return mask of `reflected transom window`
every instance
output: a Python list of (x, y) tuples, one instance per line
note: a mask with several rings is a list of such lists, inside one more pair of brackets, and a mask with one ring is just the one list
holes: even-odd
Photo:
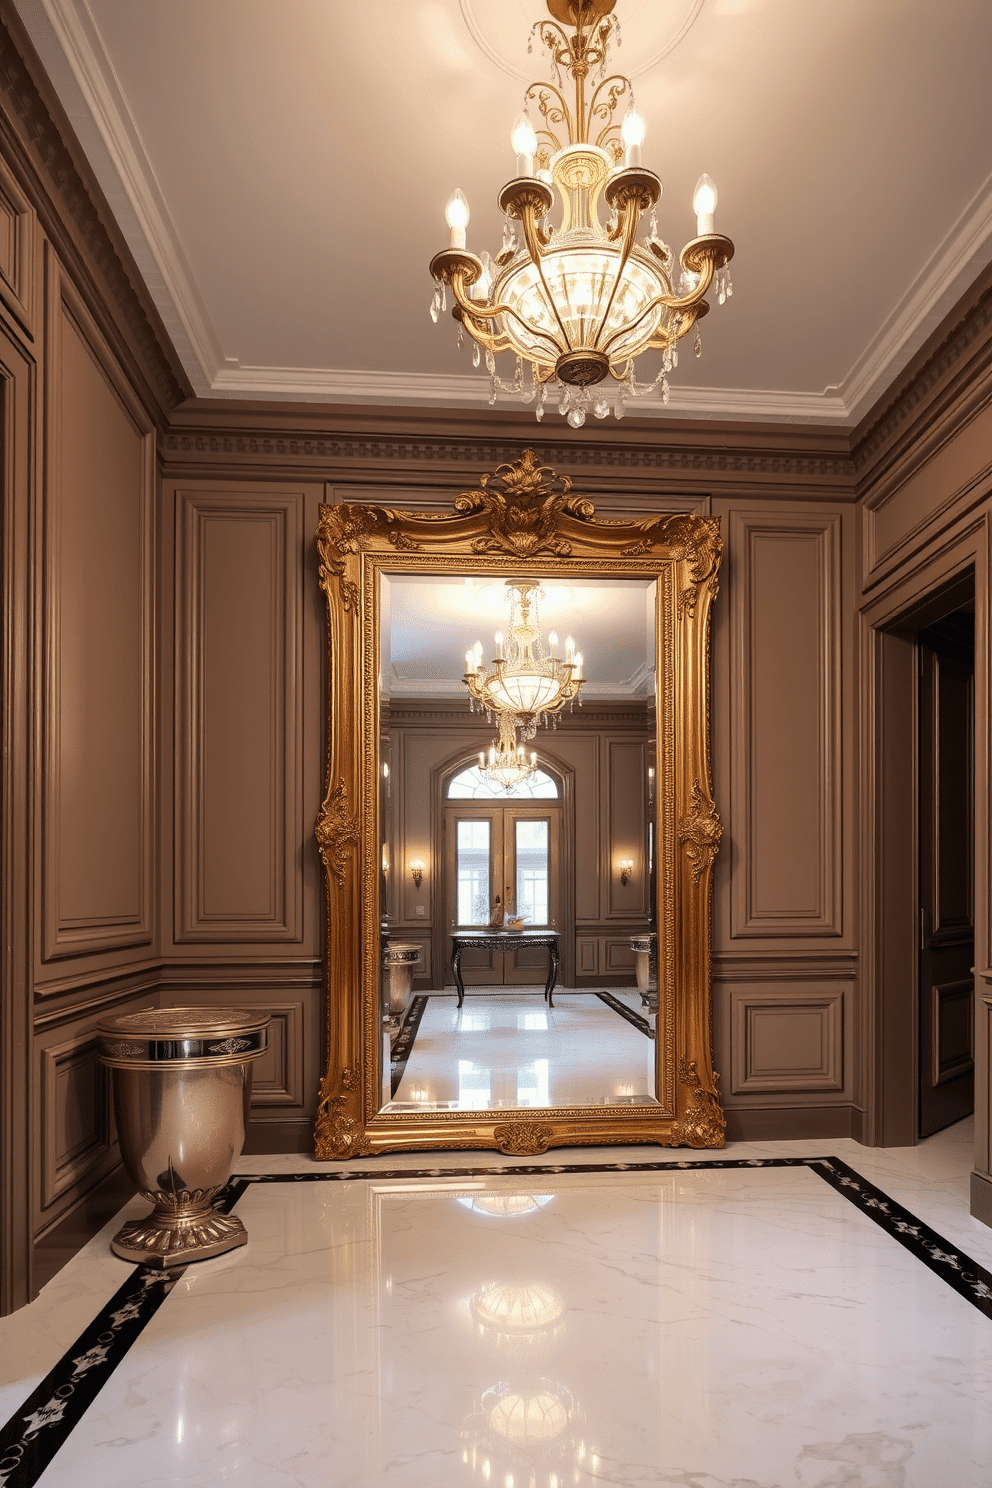
[(494, 783), (481, 773), (477, 765), (472, 765), (453, 777), (448, 786), (447, 795), (448, 799), (497, 799), (501, 801), (518, 799), (557, 799), (559, 794), (556, 781), (549, 775), (539, 769), (522, 782), (508, 790)]

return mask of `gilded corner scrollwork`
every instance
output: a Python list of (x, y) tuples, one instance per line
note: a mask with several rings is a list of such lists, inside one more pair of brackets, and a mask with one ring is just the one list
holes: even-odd
[(690, 1091), (688, 1108), (673, 1124), (671, 1131), (671, 1146), (685, 1145), (695, 1148), (711, 1148), (724, 1146), (726, 1122), (717, 1090), (718, 1076), (713, 1074), (713, 1089), (706, 1088), (700, 1079), (695, 1061), (682, 1058), (679, 1065), (679, 1083)]
[(690, 863), (693, 885), (698, 884), (705, 871), (711, 868), (723, 836), (723, 827), (714, 803), (704, 792), (698, 778), (692, 786), (690, 810), (679, 822), (679, 839), (685, 848)]
[(324, 802), (316, 824), (315, 835), (325, 870), (335, 878), (339, 887), (343, 887), (348, 857), (348, 848), (360, 844), (360, 830), (357, 816), (348, 811), (346, 786), (342, 778)]
[(347, 1112), (348, 1096), (359, 1084), (355, 1070), (345, 1069), (341, 1081), (342, 1093), (331, 1095), (332, 1079), (330, 1070), (324, 1077), (320, 1089), (315, 1127), (315, 1155), (318, 1160), (343, 1159), (368, 1155), (373, 1150), (364, 1125)]
[(508, 1155), (537, 1155), (546, 1151), (553, 1139), (553, 1130), (549, 1125), (535, 1122), (511, 1122), (498, 1125), (494, 1128), (493, 1137), (501, 1152)]
[(594, 506), (589, 500), (569, 495), (571, 484), (569, 477), (559, 476), (549, 467), (539, 465), (534, 450), (525, 449), (519, 462), (500, 465), (493, 474), (483, 475), (477, 490), (461, 492), (454, 503), (457, 512), (467, 515), (483, 513), (488, 525), (488, 531), (472, 540), (472, 551), (481, 554), (503, 554), (525, 558), (544, 556), (568, 557), (572, 552), (572, 544), (560, 531), (562, 516), (584, 521), (593, 518)]

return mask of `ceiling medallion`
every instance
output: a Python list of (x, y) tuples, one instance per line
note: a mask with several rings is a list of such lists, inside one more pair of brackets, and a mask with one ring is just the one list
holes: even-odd
[[(609, 46), (616, 33), (615, 0), (546, 0), (553, 20), (538, 21), (532, 29), (551, 56), (554, 81), (531, 83), (524, 93), (524, 109), (510, 133), (517, 171), (497, 197), (506, 218), (502, 247), (494, 259), (467, 251), (468, 204), (460, 189), (451, 194), (446, 211), (451, 246), (433, 258), (430, 268), (436, 284), (430, 312), (436, 323), (452, 290), (459, 345), (471, 338), (473, 366), (484, 350), (492, 405), (500, 392), (533, 403), (540, 421), (552, 388), (560, 411), (574, 429), (583, 425), (590, 407), (596, 417), (623, 416), (628, 400), (660, 391), (662, 402), (669, 401), (668, 374), (677, 364), (679, 340), (695, 328), (694, 350), (701, 354), (698, 322), (710, 309), (704, 297), (713, 284), (719, 304), (732, 294), (728, 266), (735, 250), (732, 241), (713, 230), (717, 191), (707, 174), (700, 177), (693, 198), (698, 233), (682, 250), (678, 260), (659, 234), (655, 208), (663, 190), (658, 176), (640, 164), (646, 125), (634, 106), (632, 85), (626, 75), (606, 72)], [(652, 383), (636, 381), (634, 359), (651, 349), (661, 352), (660, 368)], [(509, 380), (497, 373), (496, 354), (504, 350), (516, 356), (513, 375)], [(650, 211), (645, 240), (637, 240), (643, 214)], [(566, 98), (564, 72), (571, 81), (574, 98)], [(627, 106), (620, 124), (614, 116), (623, 99)], [(557, 228), (551, 224), (552, 211), (561, 210)], [(610, 214), (601, 221), (600, 199)]]

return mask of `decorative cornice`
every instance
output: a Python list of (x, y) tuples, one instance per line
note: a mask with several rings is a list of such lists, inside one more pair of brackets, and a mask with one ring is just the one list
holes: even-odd
[(164, 417), (188, 396), (189, 387), (181, 381), (168, 354), (171, 349), (157, 333), (135, 286), (141, 276), (129, 274), (122, 255), (129, 256), (110, 213), (94, 195), (96, 183), (86, 181), (62, 134), (69, 124), (57, 124), (20, 49), (29, 45), (17, 17), (5, 0), (0, 16), (0, 143), (20, 172), (22, 185), (38, 212), (47, 233), (56, 242), (61, 259), (89, 277), (126, 338), (126, 344)]
[[(215, 455), (292, 460), (375, 462), (381, 468), (369, 471), (370, 479), (382, 486), (382, 464), (470, 464), (489, 467), (512, 460), (522, 449), (524, 440), (482, 441), (472, 437), (441, 439), (431, 436), (349, 434), (345, 432), (314, 435), (276, 435), (203, 429), (189, 431), (170, 429), (161, 443), (166, 456)], [(634, 469), (703, 473), (709, 475), (818, 479), (852, 484), (854, 472), (849, 456), (790, 454), (694, 446), (683, 449), (664, 444), (552, 443), (535, 441), (543, 461), (556, 466), (617, 470)]]
[(921, 414), (937, 402), (940, 390), (944, 388), (950, 401), (961, 389), (947, 387), (965, 368), (973, 375), (975, 354), (984, 350), (986, 363), (992, 360), (992, 285), (989, 285), (961, 314), (906, 384), (897, 390), (857, 440), (852, 453), (854, 469), (862, 481), (884, 452), (896, 443), (909, 444), (919, 436)]

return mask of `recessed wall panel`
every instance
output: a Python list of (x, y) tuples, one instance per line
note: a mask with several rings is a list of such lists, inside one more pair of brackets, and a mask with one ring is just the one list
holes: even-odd
[(750, 512), (732, 514), (734, 612), (731, 683), (737, 738), (733, 741), (731, 827), (740, 855), (732, 889), (732, 937), (791, 938), (840, 934), (841, 811), (839, 518), (833, 514), (787, 515)]
[(296, 675), (301, 642), (301, 588), (303, 580), (300, 497), (248, 491), (244, 493), (179, 493), (177, 548), (178, 623), (177, 668), (177, 751), (178, 784), (177, 941), (287, 941), (302, 937), (302, 890), (296, 865), (302, 828), (301, 696)]
[(153, 437), (123, 397), (109, 355), (77, 309), (53, 291), (48, 304), (52, 394), (45, 510), (46, 681), (43, 888), (44, 955), (50, 958), (148, 942), (151, 936), (153, 634), (151, 613)]

